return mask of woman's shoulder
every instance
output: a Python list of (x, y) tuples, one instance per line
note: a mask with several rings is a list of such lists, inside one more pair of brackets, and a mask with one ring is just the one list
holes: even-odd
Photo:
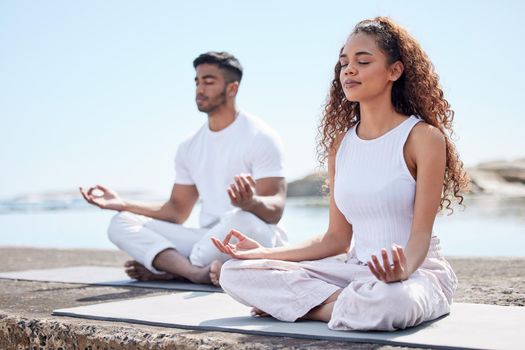
[(445, 146), (445, 136), (443, 132), (438, 128), (422, 120), (415, 124), (410, 133), (407, 140), (407, 147), (413, 145), (415, 150), (419, 150), (420, 149), (425, 151), (433, 149), (440, 148)]
[(422, 120), (415, 124), (411, 133), (411, 135), (419, 139), (425, 140), (428, 142), (436, 142), (443, 141), (444, 143), (445, 136), (442, 131), (438, 128)]

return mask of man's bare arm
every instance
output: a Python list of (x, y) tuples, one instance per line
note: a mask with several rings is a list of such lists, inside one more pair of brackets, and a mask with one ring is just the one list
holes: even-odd
[(107, 209), (121, 211), (127, 211), (138, 214), (165, 221), (181, 224), (189, 217), (190, 213), (198, 198), (198, 192), (195, 185), (184, 185), (174, 184), (170, 198), (166, 203), (148, 203), (122, 199), (115, 191), (100, 185), (93, 187), (86, 191), (80, 188), (81, 193), (86, 201), (103, 209)]

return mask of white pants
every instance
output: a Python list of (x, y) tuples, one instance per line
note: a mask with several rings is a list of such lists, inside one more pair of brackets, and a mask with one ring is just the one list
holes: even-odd
[(344, 258), (332, 257), (315, 261), (293, 262), (263, 259), (257, 260), (230, 260), (223, 265), (220, 277), (220, 283), (223, 289), (236, 300), (248, 306), (253, 306), (280, 320), (292, 322), (320, 304), (338, 290), (343, 289), (335, 303), (328, 327), (335, 330), (392, 330), (415, 326), (422, 322), (435, 319), (449, 313), (452, 296), (457, 284), (456, 276), (441, 252), (438, 239), (433, 236), (428, 255), (421, 267), (405, 281), (387, 284), (376, 279), (365, 264), (358, 261), (353, 252), (349, 253), (346, 263)]
[(206, 266), (216, 259), (225, 261), (230, 257), (219, 252), (210, 240), (212, 236), (222, 240), (231, 229), (239, 230), (249, 237), (258, 241), (265, 247), (281, 246), (287, 243), (286, 235), (282, 229), (275, 225), (271, 225), (266, 223), (253, 214), (242, 210), (238, 210), (228, 214), (214, 226), (210, 228), (189, 228), (181, 225), (154, 219), (148, 217), (127, 212), (120, 212), (113, 217), (108, 229), (109, 239), (119, 248), (127, 253), (153, 273), (161, 273), (152, 266), (154, 258), (165, 249), (172, 248), (188, 258), (193, 265), (200, 266)]

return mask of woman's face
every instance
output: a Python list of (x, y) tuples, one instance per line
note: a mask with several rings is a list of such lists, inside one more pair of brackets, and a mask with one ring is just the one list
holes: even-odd
[(401, 65), (401, 74), (402, 72), (402, 65), (399, 61), (391, 65), (388, 64), (386, 55), (380, 50), (373, 36), (363, 33), (358, 33), (350, 36), (342, 50), (340, 57), (341, 70), (340, 75), (340, 81), (347, 100), (354, 102), (364, 102), (374, 100), (383, 95), (390, 97), (391, 90), (393, 82), (401, 75), (398, 71), (398, 67), (393, 67)]

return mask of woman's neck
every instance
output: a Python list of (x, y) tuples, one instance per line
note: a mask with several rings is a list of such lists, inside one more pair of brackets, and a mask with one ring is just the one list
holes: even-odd
[(358, 133), (361, 138), (366, 139), (373, 139), (379, 137), (398, 125), (405, 120), (407, 116), (401, 114), (396, 111), (389, 99), (382, 99), (363, 103), (360, 103), (360, 123), (358, 127)]

